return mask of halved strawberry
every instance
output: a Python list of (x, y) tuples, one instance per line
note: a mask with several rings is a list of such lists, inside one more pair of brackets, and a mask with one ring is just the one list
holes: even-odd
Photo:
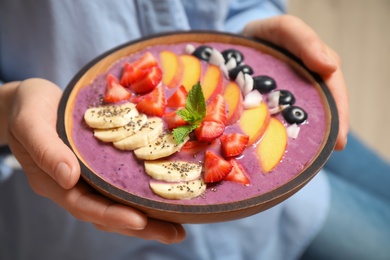
[(134, 66), (133, 64), (129, 63), (125, 63), (122, 74), (120, 82), (121, 85), (125, 87), (128, 87), (135, 82), (146, 76), (147, 70), (143, 69), (140, 69)]
[(144, 77), (131, 84), (128, 88), (137, 94), (144, 94), (149, 92), (153, 90), (161, 82), (162, 78), (162, 72), (160, 68), (158, 67), (153, 67), (145, 70), (146, 72)]
[(157, 59), (154, 57), (152, 53), (148, 52), (147, 52), (143, 54), (143, 56), (134, 62), (132, 63), (135, 68), (142, 69), (147, 69), (158, 65)]
[(167, 106), (173, 108), (184, 107), (186, 104), (186, 100), (188, 93), (188, 92), (184, 86), (182, 85), (177, 88), (177, 90), (168, 98), (167, 102)]
[(181, 152), (187, 153), (191, 155), (195, 155), (201, 153), (202, 153), (206, 150), (217, 150), (219, 147), (219, 142), (217, 138), (216, 140), (215, 140), (211, 142), (204, 142), (193, 140), (187, 141), (184, 145), (180, 151)]
[(249, 136), (244, 134), (234, 133), (228, 133), (230, 134), (225, 134), (220, 137), (222, 151), (225, 157), (231, 157), (240, 155), (246, 148), (249, 140)]
[(104, 101), (109, 103), (113, 103), (130, 99), (131, 95), (119, 82), (117, 78), (111, 74), (107, 74), (107, 84), (104, 99)]
[(163, 120), (164, 120), (169, 130), (171, 130), (179, 126), (182, 126), (187, 124), (187, 122), (180, 116), (175, 112), (177, 111), (174, 111), (166, 113), (163, 116)]
[(220, 123), (226, 125), (227, 119), (226, 110), (226, 106), (224, 97), (222, 95), (218, 94), (207, 106), (206, 116), (204, 120), (207, 121), (212, 121)]
[(229, 174), (233, 167), (232, 164), (225, 160), (223, 158), (216, 154), (208, 150), (207, 149), (205, 153), (204, 166), (205, 170), (204, 174), (204, 178), (205, 182), (218, 182), (224, 179)]
[(238, 161), (234, 159), (229, 159), (228, 162), (232, 165), (232, 169), (229, 173), (225, 178), (225, 180), (232, 181), (234, 181), (245, 185), (249, 185), (250, 183), (250, 182), (245, 172), (245, 171)]
[(147, 94), (143, 96), (143, 98), (137, 103), (136, 107), (138, 111), (147, 115), (152, 116), (158, 116), (160, 117), (164, 115), (166, 106), (166, 102), (165, 95), (163, 87), (161, 84), (154, 89), (154, 90)]
[(210, 142), (221, 136), (224, 132), (225, 126), (224, 124), (211, 121), (203, 121), (201, 125), (197, 128), (194, 131), (195, 136), (198, 141)]

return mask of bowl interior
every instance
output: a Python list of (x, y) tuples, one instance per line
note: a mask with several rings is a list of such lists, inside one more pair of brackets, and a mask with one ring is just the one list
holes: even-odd
[[(242, 218), (261, 212), (281, 202), (296, 192), (312, 179), (325, 163), (333, 150), (337, 138), (338, 124), (337, 111), (335, 103), (329, 90), (320, 77), (310, 71), (295, 57), (281, 48), (260, 40), (250, 39), (231, 34), (210, 32), (198, 32), (187, 32), (163, 34), (148, 37), (119, 46), (97, 57), (83, 68), (71, 81), (65, 91), (60, 104), (57, 128), (60, 136), (64, 141), (74, 152), (79, 159), (82, 170), (82, 177), (93, 187), (104, 195), (118, 202), (135, 207), (143, 211), (150, 217), (180, 223), (207, 223), (224, 221)], [(288, 64), (302, 77), (308, 80), (317, 91), (322, 101), (325, 113), (326, 127), (322, 143), (312, 162), (306, 166), (301, 173), (272, 191), (240, 201), (219, 204), (205, 205), (193, 205), (150, 200), (128, 192), (111, 184), (95, 173), (93, 169), (84, 159), (75, 145), (71, 130), (77, 122), (74, 122), (73, 115), (76, 97), (81, 89), (88, 85), (101, 74), (107, 72), (115, 62), (124, 57), (140, 51), (148, 47), (163, 44), (185, 43), (187, 42), (196, 42), (200, 43), (217, 42), (246, 46), (270, 55)]]

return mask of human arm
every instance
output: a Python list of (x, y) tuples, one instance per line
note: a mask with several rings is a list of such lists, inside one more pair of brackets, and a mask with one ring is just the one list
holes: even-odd
[(39, 79), (31, 79), (20, 82), (7, 83), (0, 87), (1, 121), (0, 139), (3, 144), (8, 144), (23, 168), (33, 190), (38, 194), (50, 199), (68, 211), (74, 216), (80, 220), (93, 223), (96, 227), (102, 230), (147, 239), (151, 239), (166, 243), (180, 242), (185, 236), (185, 232), (181, 225), (148, 219), (144, 214), (130, 207), (118, 204), (94, 192), (90, 187), (80, 180), (80, 169), (76, 157), (58, 136), (56, 131), (57, 109), (62, 92), (57, 86), (47, 80)]

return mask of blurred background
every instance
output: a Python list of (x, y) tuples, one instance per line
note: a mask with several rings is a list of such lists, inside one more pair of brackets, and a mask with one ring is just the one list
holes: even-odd
[(390, 43), (390, 0), (324, 0), (318, 1), (296, 0), (290, 0), (289, 13), (300, 17), (318, 33), (325, 42), (339, 54), (342, 60), (342, 67), (349, 92), (350, 103), (351, 130), (370, 147), (375, 150), (385, 159), (390, 162)]

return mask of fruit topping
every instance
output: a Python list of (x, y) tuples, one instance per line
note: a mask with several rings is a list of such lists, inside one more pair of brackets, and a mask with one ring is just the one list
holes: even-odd
[(239, 156), (246, 148), (248, 144), (249, 138), (249, 136), (244, 134), (234, 133), (230, 133), (228, 134), (224, 134), (220, 137), (221, 145), (222, 152), (225, 157), (232, 157)]
[(125, 63), (122, 73), (122, 78), (121, 76), (120, 84), (125, 87), (129, 87), (130, 85), (146, 76), (147, 70), (138, 68), (132, 64), (130, 63)]
[(262, 101), (262, 96), (258, 91), (254, 90), (245, 95), (243, 103), (243, 107), (246, 109), (249, 109), (254, 108), (261, 105)]
[(234, 81), (236, 78), (239, 72), (243, 72), (241, 73), (252, 75), (253, 73), (253, 69), (248, 65), (240, 65), (234, 68), (229, 71), (229, 78)]
[(167, 100), (167, 107), (174, 108), (184, 107), (186, 103), (186, 100), (188, 93), (186, 89), (183, 85), (182, 85), (177, 88), (177, 89)]
[(146, 69), (157, 66), (158, 64), (157, 59), (149, 52), (145, 52), (141, 58), (132, 63), (135, 68), (140, 69)]
[(169, 199), (175, 200), (186, 199), (191, 199), (197, 197), (203, 193), (206, 189), (206, 185), (202, 178), (201, 178), (190, 181), (182, 182), (173, 183), (175, 182), (163, 182), (159, 181), (151, 180), (149, 184), (154, 193), (164, 198)]
[(202, 45), (198, 47), (193, 51), (192, 55), (196, 56), (197, 58), (205, 61), (209, 61), (210, 57), (212, 53), (213, 49), (212, 47), (206, 45)]
[(225, 129), (225, 124), (220, 123), (212, 121), (203, 121), (199, 127), (194, 130), (194, 132), (195, 136), (198, 141), (210, 142), (214, 140), (222, 135)]
[(279, 90), (280, 95), (279, 98), (279, 105), (293, 105), (295, 102), (295, 98), (293, 94), (290, 91), (286, 90)]
[(292, 138), (295, 139), (298, 137), (300, 131), (300, 127), (296, 124), (292, 124), (287, 127), (286, 126), (287, 135)]
[(136, 106), (139, 112), (143, 113), (149, 116), (158, 116), (160, 117), (164, 115), (166, 106), (166, 102), (164, 90), (162, 84), (159, 84), (154, 90), (147, 94), (143, 96)]
[(202, 164), (198, 163), (191, 163), (183, 161), (174, 161), (166, 160), (162, 159), (162, 160), (149, 161), (145, 161), (144, 164), (145, 168), (145, 172), (154, 179), (163, 181), (172, 182), (190, 181), (196, 179), (200, 177), (202, 168)]
[(228, 162), (232, 165), (232, 169), (229, 174), (225, 177), (225, 180), (230, 181), (232, 181), (246, 185), (246, 186), (250, 184), (250, 182), (241, 164), (235, 159), (229, 159)]
[(188, 124), (181, 116), (176, 113), (176, 111), (173, 111), (166, 113), (163, 115), (163, 119), (168, 129), (171, 130), (180, 126), (183, 126)]
[(204, 119), (204, 121), (212, 121), (223, 124), (225, 125), (227, 121), (226, 108), (225, 100), (223, 96), (219, 94), (207, 105), (206, 110), (206, 115)]
[(124, 88), (119, 82), (118, 79), (111, 74), (107, 74), (107, 85), (104, 97), (104, 102), (110, 103), (114, 103), (122, 101), (129, 100), (131, 96), (131, 93)]
[(225, 62), (224, 58), (220, 52), (217, 49), (213, 48), (208, 62), (217, 66), (220, 67), (225, 64)]
[(205, 154), (204, 165), (204, 179), (206, 183), (209, 183), (218, 182), (224, 179), (229, 174), (233, 167), (231, 164), (220, 156), (211, 151), (207, 150), (206, 150)]
[(226, 64), (230, 59), (234, 59), (235, 60), (237, 65), (243, 62), (244, 58), (243, 54), (239, 51), (235, 49), (227, 49), (223, 51), (222, 50), (222, 54), (224, 58)]
[(307, 114), (301, 107), (295, 106), (289, 106), (283, 110), (282, 113), (283, 116), (286, 121), (291, 124), (300, 124), (307, 120), (308, 115)]
[(270, 92), (275, 89), (276, 89), (277, 85), (274, 79), (268, 76), (264, 75), (259, 75), (261, 76), (257, 76), (253, 77), (254, 83), (254, 89), (258, 90), (261, 94), (265, 94)]
[(129, 85), (129, 89), (133, 92), (137, 94), (144, 94), (149, 92), (156, 88), (160, 83), (162, 79), (162, 72), (160, 68), (156, 66), (144, 70), (146, 70), (145, 76), (141, 78), (133, 83)]

